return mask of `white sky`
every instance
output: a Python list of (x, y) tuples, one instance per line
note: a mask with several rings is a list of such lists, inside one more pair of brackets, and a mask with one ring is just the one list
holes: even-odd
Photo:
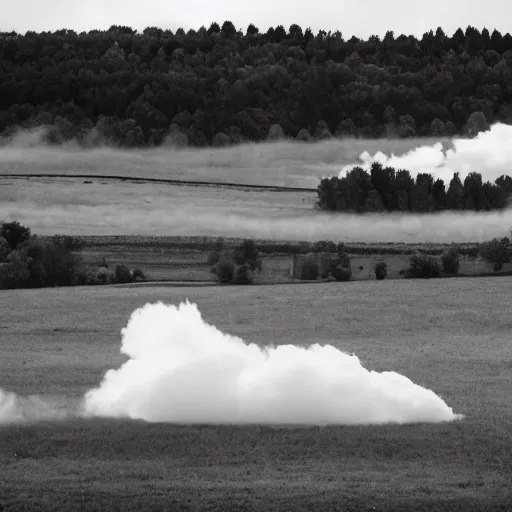
[(310, 25), (315, 33), (319, 30), (340, 30), (346, 39), (354, 35), (365, 38), (372, 34), (384, 35), (387, 30), (394, 30), (396, 37), (402, 33), (418, 35), (441, 26), (449, 36), (460, 26), (464, 29), (468, 24), (481, 29), (485, 26), (491, 31), (496, 28), (502, 32), (512, 32), (512, 0), (422, 0), (318, 0), (314, 1), (294, 0), (254, 0), (249, 2), (241, 0), (219, 0), (215, 2), (206, 0), (87, 0), (80, 2), (76, 0), (0, 0), (0, 30), (5, 31), (15, 30), (22, 33), (31, 30), (39, 31), (65, 28), (77, 30), (106, 29), (112, 25), (127, 25), (140, 30), (148, 26), (176, 29), (180, 27), (197, 29), (202, 25), (208, 27), (213, 20), (221, 24), (225, 20), (229, 20), (244, 31), (249, 23), (254, 23), (262, 32), (270, 26), (284, 25), (286, 29), (294, 22), (306, 29)]

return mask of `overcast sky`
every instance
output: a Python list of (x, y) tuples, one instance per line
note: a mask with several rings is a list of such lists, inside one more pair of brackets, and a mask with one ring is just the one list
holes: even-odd
[(75, 0), (1, 0), (0, 30), (14, 30), (23, 33), (29, 30), (39, 31), (65, 28), (77, 30), (106, 29), (112, 25), (127, 25), (140, 30), (148, 26), (157, 26), (174, 30), (180, 27), (197, 29), (202, 25), (208, 27), (212, 21), (231, 20), (237, 28), (245, 29), (252, 22), (262, 30), (281, 24), (287, 28), (294, 22), (305, 28), (309, 26), (316, 32), (320, 29), (329, 30), (340, 30), (346, 39), (352, 36), (367, 37), (372, 34), (384, 35), (387, 30), (393, 30), (397, 36), (401, 33), (419, 35), (440, 25), (450, 35), (460, 26), (471, 25), (481, 29), (485, 26), (491, 31), (495, 28), (503, 32), (512, 32), (512, 1), (507, 0), (333, 0), (255, 0), (250, 2), (239, 0), (87, 0), (82, 2)]

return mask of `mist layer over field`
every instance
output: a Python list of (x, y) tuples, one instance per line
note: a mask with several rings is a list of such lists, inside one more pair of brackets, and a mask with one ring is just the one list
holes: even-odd
[[(57, 147), (43, 144), (44, 129), (21, 131), (9, 140), (0, 141), (0, 174), (19, 173), (51, 173), (111, 175), (123, 177), (140, 177), (178, 179), (197, 181), (229, 182), (243, 184), (285, 186), (316, 189), (322, 176), (338, 174), (342, 166), (356, 162), (363, 151), (375, 152), (379, 151), (390, 152), (401, 155), (423, 144), (434, 144), (441, 139), (373, 140), (330, 140), (315, 144), (296, 143), (288, 141), (269, 143), (251, 143), (223, 148), (189, 148), (177, 149), (164, 146), (147, 150), (139, 149), (133, 150), (104, 147), (93, 149), (82, 149), (75, 143)], [(448, 148), (451, 142), (447, 139), (442, 139)]]
[(445, 212), (438, 214), (330, 214), (314, 210), (316, 187), (323, 176), (338, 175), (345, 166), (358, 164), (362, 153), (367, 162), (377, 153), (376, 159), (398, 167), (410, 167), (413, 175), (419, 172), (431, 172), (449, 182), (453, 169), (461, 173), (462, 180), (469, 171), (482, 172), (484, 180), (492, 180), (506, 172), (512, 159), (512, 127), (497, 124), (474, 140), (411, 139), (407, 140), (332, 140), (314, 144), (302, 144), (287, 142), (242, 145), (229, 148), (126, 150), (107, 148), (84, 150), (72, 145), (62, 148), (42, 146), (39, 132), (20, 134), (0, 149), (0, 174), (62, 173), (71, 176), (79, 174), (143, 177), (311, 188), (311, 192), (248, 191), (216, 188), (181, 187), (158, 184), (139, 184), (92, 179), (89, 185), (82, 180), (37, 180), (4, 179), (0, 188), (0, 220), (18, 220), (30, 226), (36, 234), (111, 235), (209, 235), (309, 241), (324, 239), (371, 243), (386, 242), (422, 243), (477, 242), (508, 235), (512, 226), (512, 211), (484, 213), (468, 212)]
[(5, 391), (0, 388), (0, 425), (4, 424), (29, 422), (62, 418), (66, 416), (66, 412), (56, 406), (49, 401), (37, 396), (21, 397), (13, 393)]
[(252, 191), (148, 184), (133, 184), (93, 179), (91, 184), (84, 184), (82, 180), (10, 180), (0, 180), (0, 220), (17, 220), (30, 227), (34, 233), (44, 235), (60, 234), (81, 235), (219, 236), (304, 241), (326, 239), (350, 242), (390, 242), (423, 243), (480, 242), (495, 237), (508, 236), (512, 223), (512, 211), (479, 213), (471, 212), (447, 212), (427, 215), (375, 214), (356, 215), (321, 212), (314, 209), (315, 194)]
[(122, 352), (130, 358), (121, 368), (109, 370), (99, 388), (89, 391), (85, 397), (84, 408), (87, 414), (112, 417), (123, 417), (158, 422), (225, 424), (230, 423), (302, 424), (363, 424), (437, 422), (454, 420), (458, 417), (434, 392), (418, 386), (405, 377), (393, 372), (376, 372), (366, 370), (355, 355), (350, 356), (331, 346), (312, 345), (306, 348), (289, 345), (260, 347), (224, 333), (204, 321), (196, 305), (187, 302), (179, 305), (147, 304), (133, 312), (126, 328), (122, 330)]

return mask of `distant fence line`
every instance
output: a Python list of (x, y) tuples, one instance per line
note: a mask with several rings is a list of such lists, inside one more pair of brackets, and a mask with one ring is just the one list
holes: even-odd
[(85, 174), (53, 173), (10, 173), (8, 174), (0, 173), (0, 179), (19, 179), (42, 178), (54, 178), (100, 180), (111, 180), (127, 182), (146, 183), (160, 183), (179, 186), (208, 187), (248, 190), (259, 190), (264, 191), (287, 192), (316, 193), (316, 189), (308, 188), (291, 187), (272, 185), (266, 185), (246, 184), (226, 182), (195, 181), (161, 178), (139, 177), (132, 177), (113, 175)]

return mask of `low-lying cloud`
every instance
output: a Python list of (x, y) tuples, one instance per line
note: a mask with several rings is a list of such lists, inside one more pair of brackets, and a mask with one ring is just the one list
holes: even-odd
[(262, 423), (267, 424), (367, 424), (433, 422), (451, 421), (459, 418), (447, 404), (433, 392), (414, 383), (406, 377), (394, 372), (380, 372), (366, 370), (355, 355), (348, 355), (329, 345), (312, 344), (309, 348), (287, 345), (261, 347), (225, 333), (204, 321), (196, 305), (185, 302), (177, 306), (160, 303), (148, 304), (134, 311), (122, 333), (122, 352), (130, 359), (118, 369), (109, 369), (99, 387), (88, 392), (83, 403), (84, 414), (92, 416), (121, 417), (157, 422), (228, 424)]
[(470, 139), (453, 138), (452, 143), (452, 148), (446, 150), (441, 142), (420, 146), (400, 156), (388, 155), (381, 151), (377, 151), (373, 156), (366, 150), (360, 156), (360, 163), (347, 165), (343, 167), (339, 175), (340, 179), (357, 164), (364, 169), (369, 170), (372, 163), (377, 162), (398, 169), (405, 169), (410, 171), (412, 176), (416, 177), (418, 173), (430, 173), (437, 179), (443, 179), (447, 186), (453, 177), (454, 172), (459, 172), (462, 182), (470, 172), (478, 172), (482, 174), (483, 180), (493, 182), (502, 175), (511, 174), (512, 152), (512, 126), (498, 123), (490, 127), (489, 131), (481, 132), (474, 138)]

